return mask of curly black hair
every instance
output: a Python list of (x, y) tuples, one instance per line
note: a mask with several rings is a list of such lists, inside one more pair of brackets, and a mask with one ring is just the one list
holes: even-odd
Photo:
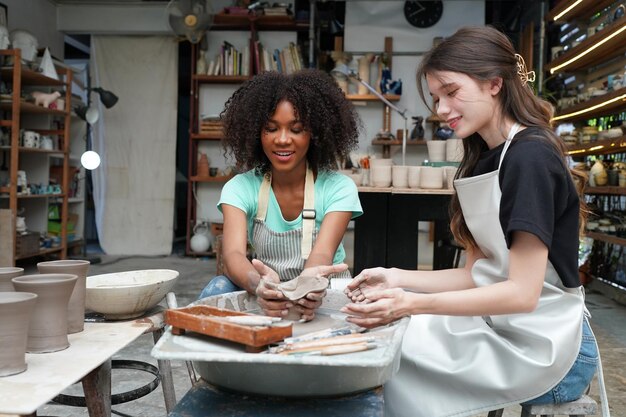
[(315, 171), (336, 168), (338, 160), (346, 158), (351, 150), (358, 146), (358, 138), (362, 123), (353, 105), (345, 96), (332, 77), (322, 71), (306, 69), (290, 74), (284, 74), (276, 72), (264, 72), (245, 82), (226, 102), (224, 111), (220, 115), (224, 128), (224, 137), (222, 141), (226, 156), (232, 154), (236, 161), (237, 168), (242, 170), (257, 169), (261, 174), (270, 171), (270, 163), (263, 151), (261, 141), (262, 131), (274, 113), (279, 102), (286, 100), (293, 105), (297, 117), (311, 134), (311, 138), (307, 156), (310, 167)]

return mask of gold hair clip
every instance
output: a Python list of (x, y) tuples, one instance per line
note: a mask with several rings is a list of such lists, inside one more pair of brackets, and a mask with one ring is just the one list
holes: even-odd
[(514, 54), (517, 61), (517, 73), (520, 78), (522, 85), (526, 85), (529, 82), (535, 82), (535, 72), (533, 71), (528, 72), (526, 66), (524, 58), (519, 54)]

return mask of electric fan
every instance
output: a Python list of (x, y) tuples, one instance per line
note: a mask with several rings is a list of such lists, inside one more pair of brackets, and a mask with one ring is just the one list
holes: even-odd
[(173, 31), (179, 38), (186, 39), (194, 44), (200, 42), (203, 36), (212, 24), (213, 18), (210, 5), (208, 0), (171, 0), (166, 9), (168, 13), (169, 24)]

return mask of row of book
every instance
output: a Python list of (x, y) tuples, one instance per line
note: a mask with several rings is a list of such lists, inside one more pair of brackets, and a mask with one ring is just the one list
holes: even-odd
[[(286, 48), (270, 50), (265, 48), (259, 40), (254, 42), (253, 58), (254, 68), (254, 73), (258, 73), (266, 71), (274, 71), (289, 74), (304, 68), (304, 63), (300, 47), (291, 41)], [(212, 60), (208, 63), (206, 74), (215, 76), (222, 75), (233, 75), (246, 76), (250, 75), (250, 49), (247, 44), (242, 53), (227, 41), (224, 41), (220, 48), (220, 53)]]

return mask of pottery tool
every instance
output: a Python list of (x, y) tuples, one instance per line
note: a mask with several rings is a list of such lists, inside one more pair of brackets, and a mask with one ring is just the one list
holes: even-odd
[(346, 326), (340, 327), (328, 328), (313, 332), (304, 334), (296, 337), (290, 337), (285, 339), (284, 342), (288, 344), (291, 343), (314, 340), (336, 336), (358, 333), (358, 329), (353, 326)]
[(317, 350), (304, 351), (296, 352), (285, 353), (290, 356), (327, 356), (359, 352), (379, 348), (378, 344), (369, 342), (362, 342), (362, 343), (343, 345), (332, 346)]
[(219, 320), (228, 321), (226, 322), (247, 326), (271, 326), (278, 322), (279, 322), (283, 319), (277, 317), (261, 316), (228, 316), (226, 317), (212, 316)]
[(299, 342), (292, 344), (283, 344), (269, 349), (269, 353), (284, 353), (288, 354), (291, 352), (311, 350), (316, 350), (322, 348), (333, 346), (355, 344), (366, 342), (373, 342), (381, 338), (380, 336), (373, 336), (356, 334), (352, 335), (339, 336), (311, 341)]

